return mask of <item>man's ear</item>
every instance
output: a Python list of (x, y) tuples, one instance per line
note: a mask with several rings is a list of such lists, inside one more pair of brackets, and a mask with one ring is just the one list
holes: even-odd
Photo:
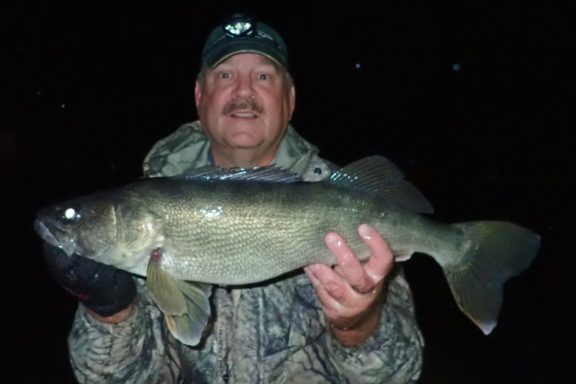
[(199, 106), (202, 95), (202, 88), (201, 84), (199, 80), (196, 80), (195, 85), (195, 100), (196, 108), (200, 107)]
[(289, 91), (289, 101), (290, 113), (290, 117), (291, 117), (293, 113), (295, 108), (296, 98), (296, 93), (294, 85), (292, 85), (290, 90)]

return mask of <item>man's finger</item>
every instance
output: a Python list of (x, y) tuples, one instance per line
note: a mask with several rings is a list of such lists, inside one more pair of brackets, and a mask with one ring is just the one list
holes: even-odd
[(366, 272), (363, 266), (348, 245), (341, 236), (333, 232), (329, 232), (325, 238), (326, 244), (337, 260), (338, 264), (337, 271), (348, 283), (354, 290), (360, 293), (366, 293), (374, 289), (374, 284)]
[(381, 236), (379, 232), (372, 227), (366, 224), (361, 224), (358, 229), (359, 234), (370, 249), (371, 253), (371, 256), (363, 268), (366, 274), (370, 279), (373, 284), (379, 283), (390, 271), (393, 266), (394, 261), (394, 257), (386, 241)]
[[(323, 265), (311, 265), (304, 268), (305, 273), (311, 282), (321, 303), (325, 310), (332, 311), (337, 311), (341, 306), (341, 305), (337, 298), (332, 295), (336, 293), (331, 294), (325, 287), (322, 281), (322, 276), (325, 276), (328, 272), (324, 269), (329, 268)], [(330, 272), (334, 273), (333, 271)]]

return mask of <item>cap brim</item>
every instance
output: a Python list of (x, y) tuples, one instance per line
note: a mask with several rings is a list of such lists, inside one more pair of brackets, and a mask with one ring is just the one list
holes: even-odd
[(228, 44), (224, 44), (216, 49), (205, 57), (205, 65), (210, 68), (214, 68), (230, 57), (240, 53), (254, 53), (262, 55), (268, 58), (277, 64), (287, 69), (287, 64), (285, 60), (276, 48), (266, 43), (252, 40), (247, 42), (232, 41)]

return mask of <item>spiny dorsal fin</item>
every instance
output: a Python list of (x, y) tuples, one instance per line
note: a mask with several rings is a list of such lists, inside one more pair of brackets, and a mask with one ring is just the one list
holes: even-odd
[(328, 181), (340, 187), (352, 189), (384, 200), (388, 203), (394, 204), (411, 211), (423, 213), (433, 213), (433, 208), (431, 204), (421, 192), (411, 183), (404, 179), (404, 175), (402, 171), (385, 157), (379, 156), (371, 156), (359, 160), (348, 165), (338, 171), (334, 171)]
[(175, 176), (187, 180), (220, 181), (233, 180), (271, 182), (276, 183), (292, 183), (302, 181), (299, 176), (291, 172), (272, 165), (273, 166), (266, 166), (250, 168), (224, 168), (213, 166), (206, 166), (194, 169), (180, 176)]

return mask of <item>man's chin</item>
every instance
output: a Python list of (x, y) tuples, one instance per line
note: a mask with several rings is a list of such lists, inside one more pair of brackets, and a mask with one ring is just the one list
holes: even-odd
[(262, 142), (262, 138), (258, 135), (248, 132), (240, 132), (230, 136), (227, 141), (229, 146), (236, 149), (249, 150), (258, 147)]

